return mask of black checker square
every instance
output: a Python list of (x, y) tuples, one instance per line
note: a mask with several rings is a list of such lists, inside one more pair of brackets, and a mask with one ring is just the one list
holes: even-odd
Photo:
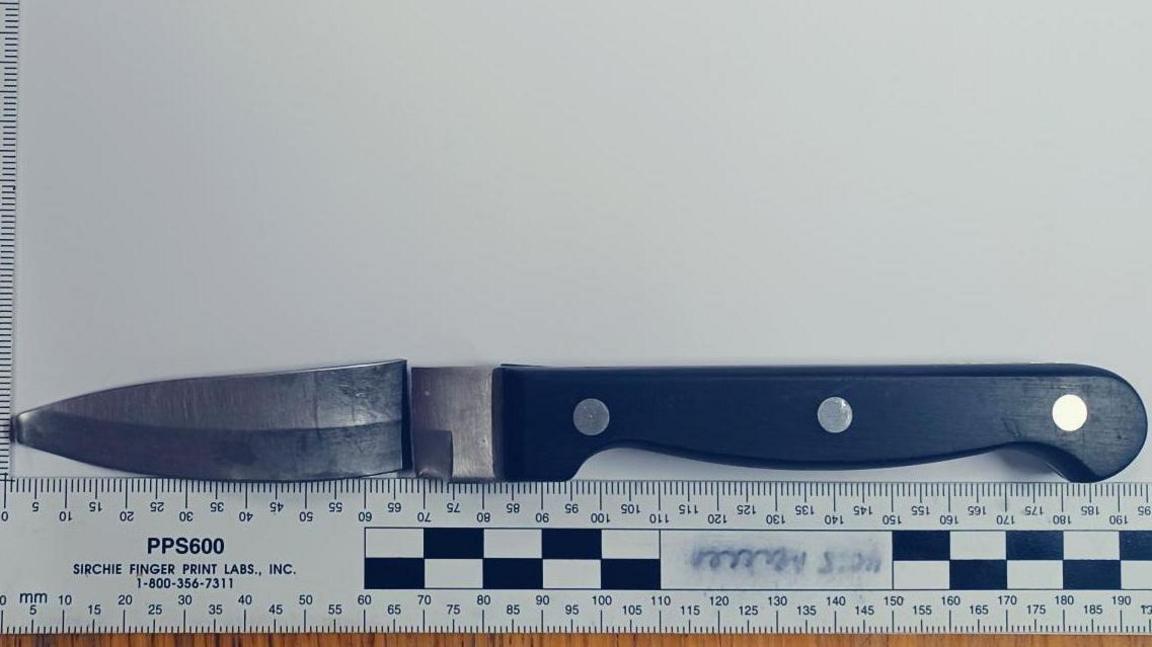
[(1010, 560), (1062, 560), (1064, 551), (1063, 531), (1007, 531), (1006, 536), (1006, 557)]
[(1120, 555), (1120, 560), (1143, 561), (1152, 561), (1152, 531), (1120, 531), (1119, 537)]
[(425, 573), (424, 560), (420, 558), (365, 558), (364, 563), (364, 590), (412, 589), (421, 589), (425, 587)]
[(608, 590), (657, 590), (661, 589), (660, 566), (660, 559), (602, 559), (601, 564), (601, 588)]
[(484, 555), (484, 535), (483, 528), (426, 528), (423, 533), (424, 549), (424, 559), (482, 559)]
[(893, 531), (892, 535), (893, 555), (893, 560), (923, 561), (950, 560), (950, 531)]
[(1121, 562), (1117, 560), (1064, 560), (1063, 565), (1063, 589), (1068, 590), (1117, 590), (1121, 588)]
[(1007, 560), (977, 560), (954, 560), (949, 563), (950, 590), (1003, 590), (1008, 588), (1007, 581)]
[(496, 590), (523, 589), (543, 589), (543, 560), (534, 558), (485, 558), (483, 562), (483, 588)]
[(543, 529), (541, 532), (542, 554), (543, 559), (600, 559), (602, 554), (602, 532), (598, 529)]

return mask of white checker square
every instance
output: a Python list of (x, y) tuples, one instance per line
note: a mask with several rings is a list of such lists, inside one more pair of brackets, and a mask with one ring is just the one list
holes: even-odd
[(950, 531), (950, 557), (954, 560), (961, 559), (1002, 560), (1006, 558), (1006, 533), (1002, 531)]
[(1008, 560), (1007, 565), (1007, 588), (1012, 589), (1063, 589), (1063, 562), (1059, 560)]
[(1065, 531), (1063, 535), (1064, 547), (1064, 559), (1082, 559), (1115, 560), (1119, 559), (1119, 533), (1115, 531)]
[(543, 587), (547, 589), (598, 589), (601, 585), (601, 564), (599, 560), (563, 559), (545, 559), (543, 563)]
[(538, 529), (484, 529), (484, 557), (493, 558), (542, 558), (542, 532)]
[(603, 530), (601, 535), (602, 557), (608, 559), (657, 559), (660, 555), (659, 532), (648, 530)]
[(1152, 561), (1123, 561), (1121, 564), (1121, 588), (1126, 589), (1145, 589), (1152, 588)]
[(430, 588), (483, 588), (483, 559), (426, 559), (424, 563), (425, 573), (425, 587)]
[(365, 532), (365, 558), (423, 558), (423, 529), (367, 528)]
[(950, 563), (946, 561), (895, 561), (893, 572), (893, 588), (900, 589), (948, 589), (950, 585)]

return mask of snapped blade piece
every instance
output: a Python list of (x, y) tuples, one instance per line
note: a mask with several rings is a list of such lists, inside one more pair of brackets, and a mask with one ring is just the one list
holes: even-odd
[(14, 440), (25, 445), (95, 465), (160, 476), (199, 479), (253, 481), (300, 481), (363, 476), (403, 470), (408, 466), (406, 415), (407, 362), (393, 361), (296, 371), (170, 380), (111, 389), (56, 402), (20, 414), (14, 421)]

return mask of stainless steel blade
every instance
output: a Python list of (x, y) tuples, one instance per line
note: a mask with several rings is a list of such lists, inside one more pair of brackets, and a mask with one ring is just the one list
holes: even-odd
[(500, 396), (498, 374), (492, 367), (414, 367), (411, 372), (411, 421), (414, 468), (418, 476), (450, 480), (483, 481), (499, 480), (503, 477), (500, 421), (493, 406)]
[(105, 390), (49, 404), (18, 415), (14, 422), (15, 439), (20, 443), (88, 463), (135, 472), (181, 478), (257, 481), (298, 481), (363, 476), (401, 470), (408, 466), (405, 409), (407, 366), (403, 360), (297, 371), (171, 380)]

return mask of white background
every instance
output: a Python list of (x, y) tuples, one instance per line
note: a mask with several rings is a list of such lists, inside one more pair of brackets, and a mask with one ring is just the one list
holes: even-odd
[[(1152, 230), (1152, 4), (1142, 0), (923, 3), (913, 0), (858, 2), (344, 2), (59, 0), (24, 4), (21, 71), (17, 406), (23, 409), (82, 392), (156, 378), (405, 357), (415, 363), (623, 364), (1075, 361), (1106, 366), (1152, 394), (1152, 261), (1147, 257)], [(586, 466), (584, 476), (947, 479), (1055, 479), (1036, 461), (1006, 453), (925, 467), (852, 474), (806, 474), (709, 467), (632, 452), (613, 452)], [(20, 448), (16, 473), (79, 474), (86, 468)], [(1148, 452), (1123, 478), (1152, 478)]]

